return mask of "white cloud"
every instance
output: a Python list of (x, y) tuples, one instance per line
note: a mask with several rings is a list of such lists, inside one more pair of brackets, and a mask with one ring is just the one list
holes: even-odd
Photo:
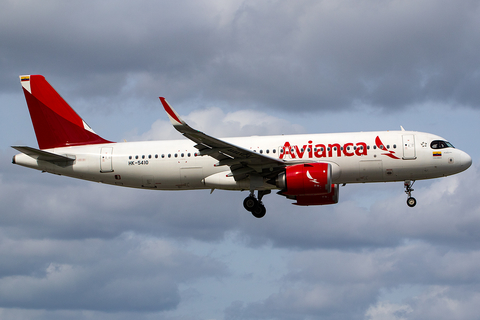
[[(287, 133), (291, 134), (296, 133), (303, 133), (304, 129), (301, 125), (289, 123), (288, 121), (259, 111), (249, 110), (242, 110), (233, 112), (225, 113), (219, 108), (213, 107), (208, 109), (196, 110), (188, 115), (182, 117), (190, 126), (202, 131), (209, 135), (216, 137), (230, 137), (241, 136), (264, 135), (271, 135)], [(138, 137), (133, 136), (128, 140), (147, 140), (186, 139), (174, 129), (170, 122), (164, 119), (159, 119), (153, 123), (150, 130), (142, 134)], [(178, 108), (176, 112), (181, 112)]]
[(367, 320), (407, 320), (409, 314), (413, 311), (411, 307), (407, 305), (400, 305), (387, 302), (379, 302), (374, 306), (370, 306), (365, 315)]

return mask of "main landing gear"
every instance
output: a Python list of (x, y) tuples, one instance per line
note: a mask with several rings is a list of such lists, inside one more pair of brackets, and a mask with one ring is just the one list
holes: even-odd
[(413, 207), (415, 206), (417, 202), (415, 198), (411, 196), (411, 194), (414, 190), (412, 187), (415, 182), (415, 180), (412, 181), (408, 180), (404, 182), (405, 192), (408, 196), (407, 200), (407, 204), (409, 207)]
[(259, 190), (258, 193), (258, 199), (254, 196), (254, 191), (251, 191), (249, 196), (245, 199), (243, 203), (244, 207), (247, 211), (251, 212), (253, 216), (257, 218), (261, 218), (265, 216), (266, 212), (266, 209), (261, 200), (262, 199), (264, 195), (271, 193), (271, 190)]

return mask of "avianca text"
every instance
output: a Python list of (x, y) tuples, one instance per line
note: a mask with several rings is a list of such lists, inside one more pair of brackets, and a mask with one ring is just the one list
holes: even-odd
[(280, 159), (284, 159), (288, 155), (292, 159), (301, 159), (305, 157), (312, 158), (338, 157), (347, 156), (345, 157), (360, 156), (367, 156), (367, 144), (363, 142), (351, 143), (346, 143), (342, 145), (338, 143), (326, 144), (315, 144), (311, 141), (302, 146), (294, 145), (293, 146), (287, 141), (281, 149), (280, 152)]

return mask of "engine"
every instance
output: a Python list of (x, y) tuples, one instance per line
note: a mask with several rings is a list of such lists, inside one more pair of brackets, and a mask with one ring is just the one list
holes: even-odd
[(281, 189), (279, 193), (289, 198), (297, 200), (296, 205), (316, 205), (333, 204), (338, 202), (339, 189), (337, 184), (332, 184), (332, 167), (330, 163), (310, 163), (306, 164), (300, 164), (286, 167), (285, 171), (278, 175), (275, 185)]
[(332, 189), (330, 193), (322, 195), (301, 195), (295, 197), (297, 201), (294, 205), (304, 206), (315, 205), (325, 205), (334, 204), (338, 203), (339, 199), (339, 184), (332, 184), (331, 189)]

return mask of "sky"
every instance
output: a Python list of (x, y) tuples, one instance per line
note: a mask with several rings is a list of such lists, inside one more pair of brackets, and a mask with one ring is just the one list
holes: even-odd
[[(347, 319), (380, 320), (479, 319), (480, 291), (480, 152), (478, 146), (480, 107), (480, 0), (440, 0), (224, 1), (58, 1), (0, 0), (0, 285), (0, 319), (142, 320)], [(471, 155), (474, 163), (467, 171), (451, 177), (416, 182), (414, 194), (419, 204), (408, 209), (402, 183), (348, 185), (340, 189), (340, 203), (330, 206), (298, 207), (274, 193), (263, 198), (268, 215), (258, 220), (242, 208), (246, 193), (215, 190), (172, 192), (128, 189), (61, 177), (13, 165), (14, 145), (38, 147), (18, 76), (24, 74), (42, 74), (99, 135), (113, 141), (183, 139), (172, 127), (157, 98), (163, 95), (190, 125), (216, 137), (280, 134), (396, 130), (400, 128), (437, 134)]]

